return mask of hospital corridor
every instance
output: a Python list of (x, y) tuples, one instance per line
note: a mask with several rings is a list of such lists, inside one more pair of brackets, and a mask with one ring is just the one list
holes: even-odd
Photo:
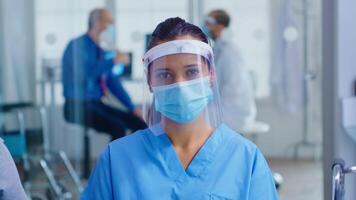
[(0, 0), (0, 200), (186, 200), (209, 199), (258, 200), (356, 200), (356, 76), (356, 1), (348, 0), (144, 0)]

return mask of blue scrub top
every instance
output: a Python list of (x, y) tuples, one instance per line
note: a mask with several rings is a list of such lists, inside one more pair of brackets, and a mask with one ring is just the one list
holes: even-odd
[(186, 170), (182, 166), (173, 146), (166, 134), (156, 135), (148, 129), (140, 131), (110, 143), (102, 153), (83, 193), (81, 199), (109, 200), (114, 199), (147, 199), (151, 200), (164, 199), (190, 199), (194, 200), (201, 199), (227, 199), (250, 200), (273, 200), (278, 199), (273, 179), (269, 168), (263, 156), (256, 146), (226, 126), (222, 125), (216, 129), (199, 151)]

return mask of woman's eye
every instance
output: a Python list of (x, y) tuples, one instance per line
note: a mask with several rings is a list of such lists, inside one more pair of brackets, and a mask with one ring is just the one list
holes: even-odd
[(191, 69), (187, 70), (186, 74), (188, 78), (194, 78), (198, 76), (200, 74), (199, 69)]
[(166, 72), (161, 72), (157, 74), (156, 73), (156, 78), (163, 79), (168, 79), (172, 78), (172, 75), (170, 73)]

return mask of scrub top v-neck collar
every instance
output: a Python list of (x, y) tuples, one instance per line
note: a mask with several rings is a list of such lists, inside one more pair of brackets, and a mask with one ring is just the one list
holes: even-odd
[(222, 128), (220, 126), (214, 130), (214, 131), (200, 149), (191, 162), (186, 170), (184, 168), (170, 140), (166, 134), (162, 134), (156, 135), (151, 132), (153, 137), (149, 137), (155, 141), (152, 141), (155, 145), (162, 156), (164, 163), (168, 168), (168, 172), (175, 181), (185, 181), (190, 178), (203, 176), (205, 174), (206, 170), (213, 161), (219, 147), (222, 141), (223, 136), (221, 131), (218, 130)]

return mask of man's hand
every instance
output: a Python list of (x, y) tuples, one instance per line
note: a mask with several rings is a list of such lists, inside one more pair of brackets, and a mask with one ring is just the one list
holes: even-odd
[(117, 52), (117, 53), (114, 59), (114, 63), (118, 64), (122, 64), (127, 65), (129, 64), (129, 54), (127, 53)]
[(134, 109), (133, 114), (143, 120), (143, 113), (141, 109), (139, 108), (135, 108), (135, 111)]

